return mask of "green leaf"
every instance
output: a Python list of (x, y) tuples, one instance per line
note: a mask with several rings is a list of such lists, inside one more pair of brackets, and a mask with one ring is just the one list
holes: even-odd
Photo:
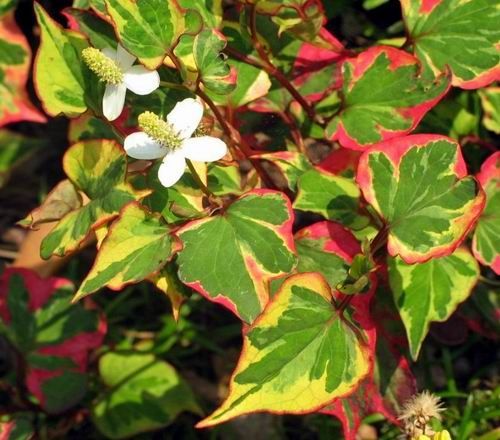
[(349, 266), (355, 255), (361, 252), (360, 245), (350, 231), (337, 223), (324, 221), (312, 225), (302, 229), (295, 234), (295, 241), (299, 258), (297, 266), (297, 272), (301, 273), (310, 272), (319, 272), (333, 289), (337, 289), (337, 285), (345, 281), (348, 274)]
[(151, 167), (146, 177), (145, 187), (153, 190), (152, 194), (145, 198), (143, 204), (155, 212), (161, 213), (168, 223), (176, 223), (188, 219), (197, 218), (203, 215), (204, 210), (203, 205), (203, 194), (200, 189), (198, 184), (193, 177), (191, 172), (188, 168), (179, 181), (173, 187), (165, 188), (160, 182), (158, 178), (158, 170), (161, 164), (160, 162)]
[(417, 359), (423, 341), (428, 332), (430, 324), (437, 321), (446, 321), (456, 309), (459, 303), (463, 302), (470, 294), (479, 276), (479, 268), (473, 256), (464, 248), (459, 248), (453, 254), (446, 257), (433, 259), (425, 263), (410, 265), (406, 264), (399, 258), (389, 258), (389, 278), (395, 302), (405, 326), (413, 359)]
[(117, 43), (113, 27), (108, 23), (93, 13), (85, 10), (72, 8), (66, 8), (63, 13), (71, 20), (75, 20), (78, 31), (87, 36), (92, 46), (99, 49), (110, 48), (116, 49)]
[(39, 309), (34, 314), (36, 325), (36, 343), (37, 347), (52, 346), (63, 342), (82, 333), (88, 333), (95, 332), (98, 326), (98, 316), (96, 311), (88, 310), (80, 306), (76, 306), (71, 303), (72, 290), (67, 289), (65, 290), (59, 290), (51, 296), (49, 300)]
[(220, 196), (231, 194), (238, 195), (242, 195), (245, 191), (244, 185), (242, 179), (242, 175), (239, 169), (238, 165), (220, 166), (218, 164), (210, 163), (207, 166), (207, 185), (210, 191), (214, 194)]
[(157, 359), (152, 355), (132, 352), (122, 353), (114, 353), (110, 352), (101, 357), (99, 364), (99, 372), (102, 380), (107, 388), (98, 398), (92, 407), (92, 418), (100, 432), (108, 438), (115, 439), (129, 437), (142, 432), (151, 431), (164, 427), (171, 423), (178, 414), (186, 410), (199, 413), (199, 409), (189, 388), (179, 376), (173, 367), (168, 364)]
[(41, 247), (41, 254), (43, 258), (48, 258), (53, 254), (61, 256), (76, 249), (92, 229), (114, 217), (125, 204), (145, 196), (147, 192), (136, 191), (125, 181), (127, 162), (126, 156), (122, 148), (112, 140), (92, 140), (77, 143), (73, 145), (66, 151), (63, 162), (63, 167), (67, 175), (76, 188), (85, 194), (90, 201), (80, 208), (72, 211), (65, 215), (49, 234), (43, 239)]
[(2, 129), (0, 132), (0, 188), (4, 186), (13, 170), (23, 164), (26, 159), (30, 157), (41, 148), (47, 146), (47, 141), (44, 139), (38, 139), (32, 138), (7, 130)]
[(87, 389), (87, 376), (82, 373), (74, 371), (64, 371), (62, 374), (48, 379), (42, 383), (41, 388), (45, 398), (44, 407), (47, 412), (53, 414), (60, 413), (70, 408), (80, 401), (85, 396)]
[(197, 11), (201, 16), (203, 20), (204, 25), (210, 28), (218, 28), (222, 21), (223, 13), (222, 4), (222, 0), (197, 0), (195, 3), (191, 0), (177, 0), (180, 6), (185, 9), (193, 9)]
[(449, 255), (462, 241), (483, 209), (485, 196), (476, 180), (469, 176), (458, 144), (451, 139), (435, 135), (414, 135), (382, 143), (363, 154), (358, 165), (357, 180), (365, 198), (384, 219), (388, 233), (388, 250), (391, 256), (398, 255), (408, 263), (423, 262), (431, 258)]
[(215, 102), (221, 105), (227, 105), (233, 108), (241, 107), (266, 95), (271, 87), (271, 82), (268, 74), (263, 70), (248, 64), (231, 59), (226, 61), (237, 80), (234, 89), (226, 95), (222, 95), (211, 93), (209, 94)]
[(90, 112), (87, 112), (75, 118), (71, 119), (69, 123), (68, 137), (69, 143), (75, 143), (79, 141), (94, 139), (112, 139), (118, 141), (120, 140), (115, 132), (111, 129), (109, 124), (102, 119), (92, 116)]
[(88, 71), (81, 61), (80, 57), (81, 51), (89, 45), (86, 39), (79, 33), (66, 30), (52, 20), (41, 6), (35, 2), (34, 6), (37, 20), (41, 30), (41, 42), (35, 62), (34, 71), (36, 90), (45, 110), (49, 115), (54, 116), (63, 113), (68, 116), (73, 117), (84, 112), (88, 108), (85, 97), (86, 87), (86, 81), (85, 76)]
[(199, 78), (208, 90), (218, 94), (226, 94), (231, 92), (236, 86), (236, 71), (231, 68), (221, 57), (220, 53), (225, 47), (227, 43), (224, 35), (212, 29), (205, 29), (195, 37), (192, 49), (195, 63), (198, 71)]
[(500, 152), (496, 152), (487, 159), (483, 164), (480, 172), (477, 177), (483, 188), (486, 194), (486, 206), (477, 224), (473, 238), (473, 253), (480, 263), (491, 267), (496, 274), (500, 276)]
[(183, 250), (178, 254), (179, 276), (182, 281), (210, 300), (222, 304), (246, 322), (252, 322), (260, 313), (268, 300), (268, 281), (272, 278), (284, 275), (292, 271), (296, 262), (291, 230), (293, 215), (289, 201), (283, 193), (266, 190), (256, 190), (247, 193), (234, 202), (223, 214), (191, 222), (176, 233), (183, 243)]
[(483, 117), (483, 123), (486, 128), (491, 131), (497, 134), (500, 134), (500, 87), (489, 87), (478, 91), (480, 96), (484, 114)]
[(158, 271), (172, 256), (174, 248), (169, 228), (162, 222), (159, 215), (152, 214), (135, 202), (132, 202), (124, 207), (119, 217), (111, 226), (106, 237), (100, 247), (93, 266), (75, 296), (74, 300), (80, 299), (105, 286), (115, 290), (121, 290), (125, 284), (138, 282)]
[(435, 79), (419, 75), (420, 68), (417, 59), (405, 52), (394, 48), (381, 46), (369, 49), (343, 64), (343, 75), (342, 104), (339, 114), (327, 125), (326, 134), (333, 140), (337, 140), (346, 148), (363, 149), (379, 142), (408, 133), (414, 129), (426, 112), (442, 98), (449, 88), (449, 79), (445, 74)]
[(310, 162), (305, 158), (304, 154), (292, 151), (278, 151), (278, 152), (255, 154), (252, 157), (270, 162), (278, 168), (286, 180), (288, 188), (296, 192), (298, 180), (303, 174), (313, 168)]
[(162, 64), (169, 51), (171, 51), (176, 43), (178, 38), (186, 29), (185, 21), (192, 19), (192, 13), (185, 13), (178, 7), (176, 2), (160, 0), (105, 0), (107, 11), (113, 21), (116, 32), (124, 48), (134, 55), (149, 69), (156, 69)]
[(181, 304), (190, 296), (190, 291), (179, 279), (177, 274), (178, 268), (176, 264), (172, 261), (163, 266), (159, 273), (148, 278), (156, 287), (158, 289), (168, 297), (171, 303), (173, 316), (176, 322), (179, 320)]
[(358, 216), (357, 212), (359, 204), (360, 191), (352, 179), (339, 176), (315, 169), (304, 173), (298, 180), (298, 193), (293, 205), (295, 209), (312, 212), (321, 215), (327, 219), (338, 221), (345, 225), (351, 226), (355, 223)]
[[(313, 224), (302, 229), (297, 232), (294, 237), (298, 258), (298, 262), (294, 273), (300, 273), (315, 272), (321, 274), (333, 290), (338, 290), (339, 285), (344, 283), (348, 279), (349, 267), (355, 257), (361, 250), (359, 243), (353, 235), (348, 229), (337, 223), (328, 221), (322, 221)], [(275, 293), (285, 280), (281, 278), (272, 280), (270, 285), (271, 295)]]
[(0, 423), (0, 435), (4, 435), (7, 433), (8, 437), (4, 440), (25, 440), (31, 438), (35, 435), (34, 432), (32, 417), (32, 414), (28, 413), (16, 413), (8, 422), (4, 422)]
[(15, 4), (0, 5), (0, 126), (24, 120), (38, 122), (46, 122), (45, 118), (31, 103), (25, 88), (30, 73), (31, 57), (31, 50), (26, 38), (16, 22), (15, 15)]
[(498, 46), (500, 39), (500, 10), (496, 1), (486, 0), (401, 0), (403, 14), (408, 32), (408, 37), (414, 49), (414, 53), (422, 63), (426, 71), (436, 74), (450, 68), (452, 73), (452, 85), (467, 89), (474, 89), (482, 87), (498, 79), (500, 75), (500, 54), (498, 50)]
[(332, 292), (322, 277), (316, 273), (305, 273), (289, 277), (258, 319), (245, 333), (242, 354), (231, 380), (229, 396), (211, 416), (199, 423), (197, 427), (209, 427), (241, 415), (261, 411), (300, 414), (317, 410), (335, 398), (351, 392), (370, 371), (370, 353), (357, 337), (367, 337), (365, 330), (358, 327), (356, 323), (347, 323), (338, 313), (333, 304)]
[(36, 336), (36, 322), (29, 308), (29, 294), (24, 284), (23, 279), (20, 274), (13, 274), (9, 280), (7, 301), (7, 305), (10, 316), (9, 335), (13, 340), (18, 349), (23, 352), (32, 349)]
[(270, 14), (271, 20), (279, 26), (278, 34), (280, 37), (283, 32), (289, 32), (296, 37), (305, 41), (312, 41), (318, 34), (325, 20), (322, 6), (319, 2), (304, 0), (261, 0), (256, 3), (257, 11), (264, 14)]
[(26, 360), (29, 365), (34, 368), (52, 371), (57, 370), (63, 368), (68, 368), (75, 367), (75, 363), (69, 358), (60, 357), (60, 356), (43, 355), (36, 353), (30, 353), (26, 356)]

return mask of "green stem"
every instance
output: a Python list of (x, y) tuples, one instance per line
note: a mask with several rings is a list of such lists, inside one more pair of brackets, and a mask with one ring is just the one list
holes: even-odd
[(214, 195), (208, 188), (204, 183), (198, 174), (194, 166), (190, 160), (186, 158), (186, 162), (189, 169), (190, 170), (193, 177), (205, 195), (210, 199), (211, 199), (215, 196)]
[(160, 81), (160, 86), (171, 88), (184, 91), (189, 90), (185, 85), (184, 87), (184, 85), (166, 81)]
[(230, 147), (234, 148), (235, 144), (237, 146), (239, 151), (243, 154), (243, 157), (249, 160), (264, 183), (270, 188), (275, 188), (276, 186), (270, 177), (257, 159), (252, 159), (253, 151), (250, 147), (240, 136), (236, 137), (235, 135), (236, 131), (230, 126), (215, 104), (206, 93), (198, 87), (196, 91), (197, 95), (204, 100), (212, 111), (215, 117), (221, 126), (224, 132), (230, 141), (231, 142)]

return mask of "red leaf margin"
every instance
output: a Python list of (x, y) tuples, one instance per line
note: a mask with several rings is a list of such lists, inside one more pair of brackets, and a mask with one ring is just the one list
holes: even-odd
[[(0, 278), (0, 318), (6, 322), (11, 321), (6, 300), (8, 292), (10, 278), (15, 275), (21, 276), (29, 296), (29, 310), (33, 312), (43, 307), (51, 297), (61, 288), (73, 288), (72, 281), (63, 278), (51, 277), (44, 279), (32, 270), (18, 267), (11, 267), (4, 270)], [(104, 317), (100, 314), (97, 328), (94, 332), (78, 334), (60, 343), (36, 349), (36, 354), (69, 358), (75, 365), (74, 370), (83, 373), (87, 370), (88, 355), (90, 351), (97, 348), (101, 345), (107, 330), (107, 324)], [(46, 370), (29, 366), (25, 380), (28, 390), (37, 397), (42, 407), (45, 405), (45, 397), (42, 391), (42, 386), (44, 382), (63, 373), (64, 369)], [(91, 309), (93, 303), (88, 303)]]
[[(482, 165), (480, 171), (477, 175), (477, 179), (484, 189), (494, 180), (496, 181), (496, 189), (500, 192), (500, 150), (487, 158), (485, 162)], [(500, 255), (497, 255), (492, 263), (487, 263), (477, 248), (477, 241), (475, 233), (473, 237), (472, 247), (473, 255), (482, 265), (489, 266), (498, 275), (500, 275)]]
[[(412, 107), (405, 107), (398, 109), (399, 113), (405, 117), (411, 119), (412, 125), (407, 130), (391, 131), (380, 129), (381, 140), (374, 144), (360, 144), (347, 133), (343, 125), (341, 119), (338, 123), (336, 129), (329, 137), (332, 141), (337, 140), (343, 147), (352, 149), (365, 151), (371, 147), (385, 141), (408, 134), (415, 129), (418, 124), (428, 111), (432, 108), (446, 95), (452, 85), (449, 83), (447, 88), (440, 95), (435, 98)], [(420, 66), (418, 59), (405, 51), (388, 46), (375, 46), (359, 54), (357, 57), (346, 59), (344, 63), (350, 63), (354, 66), (353, 75), (351, 80), (353, 84), (362, 77), (364, 73), (368, 70), (378, 57), (383, 53), (387, 56), (390, 62), (390, 69), (395, 70), (400, 67), (410, 65)]]
[[(464, 80), (455, 76), (451, 71), (452, 86), (467, 90), (472, 90), (481, 88), (500, 80), (500, 66), (498, 63), (497, 65), (484, 72), (473, 79), (469, 80)], [(424, 14), (430, 14), (436, 6), (437, 6), (444, 0), (420, 0), (421, 2), (419, 13)], [(409, 7), (410, 2), (417, 0), (400, 0), (403, 11), (403, 19), (405, 22), (405, 17), (404, 10)], [(498, 51), (498, 42), (496, 47)]]
[[(460, 146), (455, 140), (445, 136), (430, 134), (417, 134), (398, 138), (376, 144), (371, 148), (363, 153), (359, 161), (356, 177), (356, 181), (362, 192), (364, 197), (372, 206), (376, 206), (376, 197), (372, 188), (371, 175), (368, 162), (370, 154), (377, 152), (384, 153), (397, 168), (403, 156), (412, 148), (425, 148), (429, 142), (446, 141), (455, 145), (457, 149), (457, 156), (454, 171), (458, 180), (468, 175), (466, 164), (463, 157)], [(433, 251), (423, 254), (401, 250), (394, 241), (389, 232), (387, 247), (390, 256), (400, 256), (408, 264), (423, 263), (432, 258), (444, 257), (454, 252), (460, 245), (474, 227), (486, 203), (486, 197), (481, 185), (478, 185), (478, 192), (475, 203), (467, 214), (454, 223), (464, 224), (463, 232), (459, 238), (454, 242), (445, 246), (438, 246)]]
[[(266, 189), (255, 189), (245, 193), (232, 202), (234, 203), (251, 195), (263, 196), (270, 194), (274, 194), (279, 195), (285, 202), (290, 217), (282, 224), (274, 228), (283, 240), (285, 245), (292, 253), (296, 254), (295, 243), (293, 238), (292, 229), (295, 217), (290, 200), (283, 192)], [(213, 297), (206, 291), (200, 281), (190, 282), (185, 282), (181, 280), (183, 284), (193, 289), (210, 301), (222, 305), (236, 315), (244, 323), (243, 319), (239, 314), (236, 305), (230, 299), (220, 295)], [(183, 246), (185, 246), (180, 236), (185, 231), (196, 228), (206, 222), (210, 221), (213, 217), (207, 217), (192, 221), (186, 224), (173, 233)], [(251, 278), (259, 281), (263, 278), (260, 270), (253, 260), (245, 259), (245, 263), (249, 266), (249, 270), (251, 273)], [(259, 297), (263, 309), (269, 301), (269, 294), (265, 297)], [(272, 277), (267, 281), (271, 281), (274, 277)]]
[(25, 53), (25, 59), (22, 65), (1, 66), (5, 69), (5, 80), (15, 91), (13, 98), (16, 105), (9, 109), (5, 108), (1, 108), (0, 123), (0, 127), (10, 123), (22, 121), (29, 121), (43, 123), (47, 121), (46, 117), (33, 106), (28, 97), (25, 87), (28, 80), (30, 66), (32, 57), (30, 47), (26, 38), (16, 23), (13, 9), (0, 17), (0, 39), (21, 46)]

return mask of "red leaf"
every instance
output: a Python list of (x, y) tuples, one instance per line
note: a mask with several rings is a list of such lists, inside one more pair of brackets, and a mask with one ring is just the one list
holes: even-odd
[[(10, 318), (6, 302), (10, 278), (14, 275), (19, 275), (23, 277), (25, 287), (29, 295), (29, 310), (35, 311), (41, 308), (60, 288), (73, 286), (70, 280), (53, 277), (44, 279), (34, 272), (23, 268), (7, 268), (0, 277), (0, 317), (8, 323)], [(100, 317), (96, 331), (78, 334), (58, 344), (46, 346), (35, 350), (35, 354), (68, 358), (76, 365), (71, 370), (82, 372), (86, 372), (89, 352), (100, 346), (106, 333), (107, 325), (103, 317)], [(29, 391), (36, 397), (44, 407), (45, 397), (42, 392), (42, 385), (47, 380), (60, 375), (66, 370), (62, 368), (54, 370), (47, 370), (28, 366), (26, 384)], [(92, 308), (92, 303), (88, 301), (89, 308)]]

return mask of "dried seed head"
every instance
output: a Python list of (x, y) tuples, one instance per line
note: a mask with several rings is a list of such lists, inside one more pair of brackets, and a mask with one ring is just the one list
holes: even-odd
[(178, 135), (171, 124), (161, 118), (152, 112), (146, 111), (139, 115), (138, 120), (139, 127), (149, 136), (163, 146), (168, 148), (174, 150), (180, 147), (182, 143), (182, 139)]
[(399, 417), (399, 419), (403, 421), (405, 434), (411, 439), (417, 438), (421, 435), (430, 435), (434, 434), (428, 424), (433, 417), (441, 421), (441, 413), (444, 409), (442, 403), (438, 397), (424, 390), (424, 392), (414, 396), (405, 403)]
[(122, 71), (115, 61), (108, 57), (101, 51), (92, 47), (87, 47), (82, 52), (82, 58), (92, 72), (93, 72), (98, 76), (101, 81), (115, 85), (123, 82), (123, 73)]

